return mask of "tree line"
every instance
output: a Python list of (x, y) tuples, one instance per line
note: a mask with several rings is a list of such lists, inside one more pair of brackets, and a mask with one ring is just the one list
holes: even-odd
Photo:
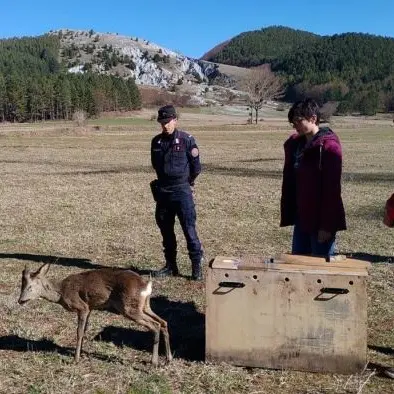
[(123, 111), (135, 109), (141, 107), (141, 99), (139, 91), (133, 79), (123, 79), (119, 77), (89, 72), (75, 74), (67, 72), (66, 65), (59, 62), (60, 41), (58, 37), (53, 35), (45, 35), (38, 37), (31, 37), (0, 40), (0, 121), (35, 121), (42, 120), (71, 119), (74, 112), (79, 111), (84, 111), (91, 116), (97, 115), (105, 111)]
[(307, 97), (313, 97), (322, 104), (333, 101), (338, 103), (337, 112), (346, 113), (356, 112), (364, 114), (373, 114), (379, 111), (394, 111), (394, 39), (366, 34), (351, 33), (329, 36), (320, 36), (309, 33), (282, 27), (271, 27), (257, 31), (244, 33), (234, 38), (219, 52), (214, 55), (210, 60), (239, 66), (252, 67), (263, 64), (268, 63), (273, 71), (285, 78), (287, 87), (285, 100), (292, 101)]

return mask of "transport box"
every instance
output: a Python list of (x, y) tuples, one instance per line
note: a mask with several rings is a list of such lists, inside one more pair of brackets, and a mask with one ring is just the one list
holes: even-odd
[(256, 367), (350, 374), (362, 371), (366, 363), (367, 339), (367, 305), (366, 282), (370, 263), (338, 256), (330, 261), (317, 257), (288, 255), (284, 254), (274, 258), (268, 259), (256, 256), (250, 256), (239, 258), (218, 256), (209, 265), (206, 282), (206, 361), (225, 362), (236, 365)]

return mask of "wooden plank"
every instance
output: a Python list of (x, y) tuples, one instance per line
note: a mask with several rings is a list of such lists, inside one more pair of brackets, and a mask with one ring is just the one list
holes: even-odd
[(259, 256), (246, 256), (242, 258), (219, 256), (214, 259), (210, 266), (214, 269), (237, 270), (258, 270), (265, 271), (302, 272), (310, 274), (322, 274), (326, 273), (331, 275), (342, 274), (368, 276), (367, 269), (369, 265), (365, 261), (351, 260), (346, 260), (350, 264), (340, 263), (327, 263), (323, 258), (319, 258), (307, 256), (303, 256), (281, 255), (280, 258), (273, 259), (274, 263), (271, 263), (269, 258), (263, 258)]
[(235, 257), (234, 257), (217, 256), (210, 264), (211, 267), (217, 269), (221, 269), (219, 268), (226, 269), (238, 269), (238, 267), (241, 262), (239, 258)]
[(354, 259), (350, 259), (345, 256), (338, 260), (334, 260), (330, 262), (326, 262), (324, 258), (320, 257), (308, 256), (300, 255), (282, 254), (277, 257), (273, 259), (278, 260), (284, 264), (291, 264), (293, 263), (307, 265), (334, 265), (338, 267), (353, 268), (362, 268), (367, 269), (371, 267), (371, 263), (366, 261)]

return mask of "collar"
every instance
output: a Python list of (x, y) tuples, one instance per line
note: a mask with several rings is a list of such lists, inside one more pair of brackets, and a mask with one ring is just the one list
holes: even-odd
[(178, 128), (177, 130), (176, 128), (172, 134), (167, 134), (164, 132), (162, 132), (161, 137), (162, 139), (167, 140), (173, 140), (174, 138), (178, 138), (179, 136)]

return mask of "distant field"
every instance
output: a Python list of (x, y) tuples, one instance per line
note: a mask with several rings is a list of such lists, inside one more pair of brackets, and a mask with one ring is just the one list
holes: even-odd
[(95, 119), (89, 120), (88, 124), (95, 125), (116, 125), (114, 126), (121, 125), (140, 125), (147, 126), (152, 124), (152, 121), (145, 119), (126, 117), (120, 117), (118, 118), (109, 118)]
[[(85, 128), (77, 128), (71, 123), (0, 126), (1, 161), (0, 212), (0, 308), (2, 315), (0, 322), (0, 393), (7, 393), (278, 393), (394, 393), (394, 381), (373, 375), (371, 370), (351, 376), (251, 369), (204, 363), (204, 286), (181, 277), (154, 281), (153, 309), (168, 321), (175, 359), (171, 365), (153, 369), (149, 364), (152, 339), (150, 334), (114, 315), (99, 312), (93, 313), (81, 363), (76, 367), (72, 359), (76, 333), (76, 317), (54, 304), (39, 300), (23, 307), (16, 303), (19, 293), (21, 273), (25, 265), (35, 268), (52, 257), (57, 258), (49, 273), (55, 279), (96, 266), (115, 266), (154, 269), (162, 266), (161, 239), (154, 220), (154, 207), (149, 188), (149, 181), (154, 178), (149, 155), (150, 139), (159, 129), (157, 123), (149, 120), (150, 110), (144, 110), (134, 119), (105, 119), (90, 122)], [(218, 255), (262, 254), (267, 257), (290, 250), (291, 230), (279, 228), (279, 203), (283, 158), (282, 145), (289, 132), (285, 113), (255, 126), (242, 125), (246, 117), (227, 114), (202, 114), (197, 111), (183, 111), (179, 126), (192, 130), (200, 146), (204, 172), (197, 181), (196, 198), (199, 232), (208, 260)], [(369, 283), (368, 357), (370, 361), (394, 366), (394, 273), (392, 264), (394, 253), (394, 231), (384, 227), (382, 217), (384, 202), (394, 190), (393, 127), (386, 121), (350, 121), (338, 118), (333, 121), (343, 143), (344, 159), (343, 193), (349, 229), (338, 236), (339, 251), (373, 262)], [(190, 275), (190, 268), (185, 244), (178, 225), (181, 274)]]

